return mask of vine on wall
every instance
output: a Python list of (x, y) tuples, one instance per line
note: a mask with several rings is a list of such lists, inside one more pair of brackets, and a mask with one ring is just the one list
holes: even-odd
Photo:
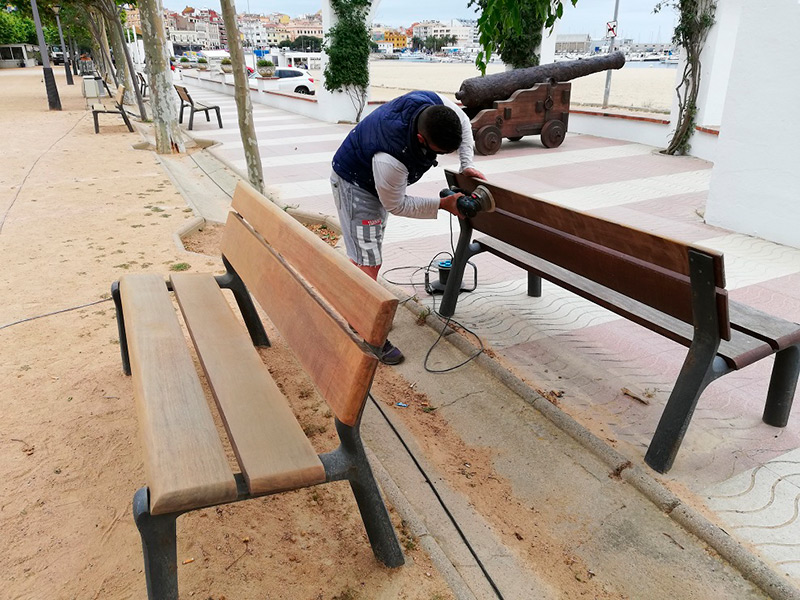
[(368, 65), (371, 38), (366, 23), (366, 18), (371, 6), (371, 0), (331, 0), (331, 5), (339, 21), (325, 34), (325, 50), (328, 56), (328, 60), (324, 73), (324, 86), (329, 92), (340, 91), (348, 95), (356, 111), (356, 121), (360, 120), (366, 101), (367, 88), (369, 84), (369, 70)]
[(675, 131), (669, 145), (663, 152), (672, 155), (686, 155), (690, 148), (690, 140), (694, 132), (697, 109), (696, 102), (699, 90), (701, 71), (700, 57), (710, 29), (715, 23), (716, 0), (666, 0), (657, 4), (653, 12), (659, 12), (662, 8), (671, 7), (678, 11), (679, 17), (673, 37), (673, 42), (681, 47), (685, 55), (684, 69), (681, 80), (676, 88), (678, 100), (678, 114)]

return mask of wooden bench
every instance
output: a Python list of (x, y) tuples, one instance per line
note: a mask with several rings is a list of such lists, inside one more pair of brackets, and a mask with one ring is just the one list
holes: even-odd
[[(123, 119), (130, 132), (134, 131), (126, 111), (123, 104), (125, 90), (125, 86), (119, 86), (113, 97), (114, 108), (107, 106), (103, 101), (98, 99), (99, 104), (93, 104), (91, 108), (94, 122), (94, 130), (97, 135), (99, 132), (99, 119), (98, 115), (102, 113), (109, 114), (119, 114)], [(111, 95), (109, 89), (109, 97)], [(108, 90), (107, 84), (106, 89)]]
[[(243, 182), (238, 184), (225, 228), (222, 247), (225, 275), (175, 273), (168, 281), (156, 274), (128, 274), (112, 285), (121, 343), (123, 370), (132, 375), (147, 485), (135, 493), (132, 510), (142, 539), (148, 594), (151, 599), (177, 598), (176, 518), (185, 512), (339, 480), (349, 480), (376, 558), (391, 568), (405, 562), (393, 526), (369, 466), (359, 434), (362, 413), (382, 348), (397, 306), (397, 299), (286, 213)], [(270, 345), (249, 293), (255, 297), (331, 409), (340, 443), (336, 450), (318, 455), (299, 425), (287, 401), (253, 347)], [(231, 469), (169, 293), (173, 290), (239, 466)], [(232, 289), (246, 326), (241, 325), (220, 289)]]
[(137, 80), (139, 84), (140, 93), (142, 97), (146, 96), (147, 90), (149, 86), (147, 80), (142, 73), (136, 71)]
[(179, 123), (183, 122), (184, 109), (188, 106), (190, 110), (190, 114), (188, 127), (189, 131), (193, 129), (193, 120), (195, 112), (205, 113), (207, 119), (210, 123), (210, 118), (209, 111), (215, 110), (220, 129), (223, 127), (221, 119), (220, 107), (215, 105), (207, 105), (194, 101), (191, 97), (186, 87), (178, 85), (174, 85), (181, 101), (180, 113), (179, 118)]
[[(658, 424), (644, 460), (656, 471), (667, 472), (672, 466), (700, 395), (711, 381), (771, 355), (776, 355), (763, 416), (764, 423), (781, 428), (787, 424), (800, 370), (800, 326), (727, 299), (722, 253), (662, 237), (447, 171), (448, 184), (471, 192), (479, 183), (490, 189), (498, 206), (494, 213), (479, 213), (474, 219), (460, 219), (461, 232), (439, 311), (444, 318), (454, 314), (466, 262), (477, 253), (489, 252), (528, 271), (528, 295), (541, 296), (541, 277), (689, 348), (688, 354)], [(474, 229), (489, 235), (471, 242)]]

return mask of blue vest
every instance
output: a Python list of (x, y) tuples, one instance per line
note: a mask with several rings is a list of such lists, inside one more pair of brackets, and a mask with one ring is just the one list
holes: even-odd
[(383, 152), (393, 156), (408, 168), (408, 184), (412, 184), (421, 178), (424, 173), (437, 164), (435, 154), (426, 152), (416, 140), (416, 122), (420, 113), (428, 106), (444, 104), (441, 99), (435, 92), (415, 91), (399, 97), (381, 106), (369, 115), (354, 128), (343, 142), (333, 158), (333, 170), (345, 180), (377, 196), (372, 166), (372, 158), (376, 153)]

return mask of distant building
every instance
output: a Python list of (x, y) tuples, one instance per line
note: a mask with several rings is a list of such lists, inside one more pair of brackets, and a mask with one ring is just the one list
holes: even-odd
[(401, 50), (407, 47), (407, 43), (408, 39), (404, 31), (388, 30), (388, 29), (384, 31), (384, 41), (392, 44), (394, 50)]
[(592, 47), (592, 43), (591, 36), (587, 34), (565, 34), (556, 36), (555, 54), (568, 53), (576, 53), (581, 54), (589, 52)]

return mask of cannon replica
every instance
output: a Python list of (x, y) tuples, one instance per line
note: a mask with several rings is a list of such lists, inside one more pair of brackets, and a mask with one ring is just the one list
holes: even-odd
[(498, 151), (504, 137), (515, 142), (527, 135), (540, 134), (542, 143), (547, 148), (557, 148), (563, 141), (567, 130), (572, 79), (605, 70), (622, 68), (625, 62), (624, 54), (619, 51), (588, 59), (568, 61), (515, 70), (464, 80), (456, 96), (470, 118), (477, 153), (490, 156)]

